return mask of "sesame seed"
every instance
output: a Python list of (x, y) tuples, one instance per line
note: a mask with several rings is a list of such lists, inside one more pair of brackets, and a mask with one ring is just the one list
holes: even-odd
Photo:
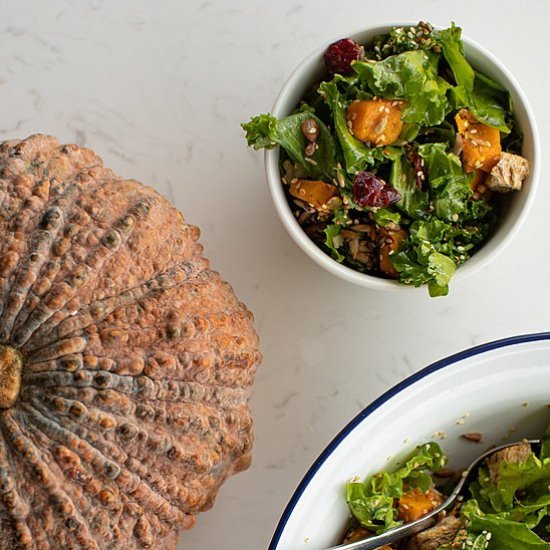
[(379, 112), (384, 112), (385, 108), (384, 105), (380, 105), (378, 109)]
[(453, 222), (457, 222), (459, 218), (458, 214), (457, 213), (453, 213), (455, 214), (452, 214), (451, 219)]
[(477, 147), (478, 146), (478, 142), (476, 140), (472, 139), (471, 142), (471, 143), (473, 147)]
[(305, 161), (310, 163), (311, 164), (316, 166), (318, 164), (315, 160), (308, 157), (305, 157), (304, 159)]
[(477, 133), (477, 129), (473, 128), (470, 130), (470, 134), (475, 134)]

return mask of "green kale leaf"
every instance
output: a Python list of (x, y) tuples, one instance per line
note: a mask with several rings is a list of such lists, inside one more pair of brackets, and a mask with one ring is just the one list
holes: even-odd
[[(305, 109), (278, 120), (270, 114), (264, 114), (254, 117), (248, 122), (241, 125), (245, 131), (248, 144), (256, 149), (270, 149), (280, 145), (292, 160), (298, 162), (305, 170), (309, 177), (331, 179), (336, 165), (336, 152), (334, 139), (330, 131), (324, 123), (309, 109)], [(308, 143), (301, 129), (302, 123), (308, 119), (313, 119), (319, 127), (319, 135), (317, 139), (318, 148), (311, 157), (306, 157), (305, 150)]]
[(506, 134), (510, 132), (511, 128), (507, 120), (511, 112), (511, 105), (509, 93), (504, 88), (488, 78), (475, 71), (465, 57), (463, 44), (461, 38), (461, 29), (453, 24), (450, 28), (434, 33), (442, 48), (443, 55), (450, 66), (457, 84), (451, 91), (450, 95), (452, 99), (453, 108), (468, 107), (476, 118), (483, 123), (496, 128)]
[(463, 173), (461, 161), (455, 154), (446, 152), (444, 144), (430, 143), (418, 147), (418, 153), (424, 159), (428, 174), (428, 179), (436, 215), (441, 219), (449, 221), (456, 221), (466, 213), (469, 199), (473, 196), (473, 192), (469, 183), (471, 177)]
[(487, 512), (491, 511), (500, 512), (509, 510), (513, 507), (517, 491), (522, 491), (522, 503), (525, 507), (530, 504), (536, 504), (537, 500), (548, 495), (548, 488), (550, 484), (550, 458), (540, 459), (533, 452), (525, 461), (514, 463), (504, 461), (500, 462), (497, 480), (491, 477), (486, 467), (481, 467), (477, 481), (472, 486), (472, 491), (479, 502), (481, 509)]
[(322, 82), (319, 88), (319, 93), (331, 107), (333, 115), (335, 132), (342, 151), (346, 170), (347, 173), (353, 174), (365, 169), (367, 165), (371, 165), (384, 159), (384, 154), (382, 148), (368, 146), (353, 136), (347, 125), (347, 120), (345, 100), (341, 96), (337, 86), (333, 80), (329, 82)]
[(341, 263), (346, 258), (338, 250), (342, 243), (340, 242), (342, 238), (339, 235), (341, 231), (342, 227), (339, 225), (328, 225), (324, 231), (325, 235), (325, 246), (330, 250), (332, 258)]
[[(548, 549), (550, 545), (542, 540), (532, 529), (538, 523), (538, 519), (533, 522), (526, 521), (525, 517), (518, 513), (485, 514), (480, 508), (476, 500), (472, 499), (465, 503), (461, 511), (461, 516), (465, 522), (468, 535), (467, 540), (477, 540), (481, 542), (480, 536), (485, 535), (485, 546), (479, 546), (491, 550), (537, 550)], [(468, 548), (473, 547), (466, 544)]]
[(441, 468), (446, 462), (446, 458), (438, 444), (431, 442), (419, 447), (403, 466), (392, 473), (382, 472), (376, 474), (364, 482), (349, 482), (346, 488), (347, 502), (352, 513), (363, 526), (378, 533), (383, 532), (400, 524), (397, 518), (397, 510), (394, 502), (409, 488), (417, 487), (424, 492), (432, 486), (431, 477), (428, 472)]
[(449, 224), (435, 218), (427, 220), (417, 220), (411, 225), (408, 238), (402, 245), (400, 250), (391, 257), (391, 262), (399, 273), (399, 278), (402, 282), (416, 286), (427, 285), (431, 297), (442, 296), (448, 294), (448, 285), (456, 269), (456, 262), (451, 258), (453, 229)]
[(390, 176), (390, 183), (399, 192), (401, 199), (395, 204), (399, 209), (407, 215), (414, 219), (422, 218), (426, 216), (429, 204), (429, 196), (427, 191), (420, 189), (417, 185), (413, 167), (403, 154), (393, 160)]
[(401, 220), (401, 216), (398, 212), (389, 210), (388, 208), (381, 208), (374, 211), (373, 214), (375, 222), (379, 227), (387, 227), (392, 224), (399, 224)]
[(354, 71), (359, 75), (360, 79), (366, 82), (375, 95), (391, 99), (406, 99), (406, 105), (401, 113), (403, 121), (426, 126), (440, 125), (451, 108), (446, 94), (450, 86), (445, 80), (438, 75), (438, 63), (440, 56), (432, 51), (420, 50), (414, 50), (391, 56), (379, 62), (367, 61), (356, 61), (352, 66)]

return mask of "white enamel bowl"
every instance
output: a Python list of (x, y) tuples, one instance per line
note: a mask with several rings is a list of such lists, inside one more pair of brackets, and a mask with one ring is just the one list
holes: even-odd
[[(509, 197), (507, 204), (491, 237), (479, 251), (467, 262), (456, 271), (455, 281), (469, 274), (476, 272), (495, 258), (502, 252), (515, 236), (525, 219), (532, 204), (539, 176), (540, 154), (540, 145), (535, 119), (526, 97), (519, 84), (503, 63), (487, 50), (467, 37), (463, 37), (467, 58), (476, 69), (498, 82), (510, 91), (515, 110), (516, 118), (524, 135), (524, 143), (523, 154), (529, 159), (531, 171), (522, 191)], [(287, 201), (281, 180), (279, 168), (279, 149), (276, 148), (265, 152), (265, 165), (267, 181), (278, 215), (291, 237), (302, 250), (321, 267), (345, 280), (376, 290), (411, 290), (415, 287), (361, 273), (338, 263), (316, 246), (309, 238), (297, 222)], [(293, 111), (308, 88), (324, 74), (323, 54), (331, 40), (310, 55), (298, 66), (285, 83), (277, 98), (271, 113), (278, 118), (284, 117)], [(377, 35), (387, 31), (391, 26), (412, 24), (405, 22), (371, 26), (349, 36), (360, 44), (367, 44)]]
[[(418, 445), (434, 439), (438, 441), (451, 459), (450, 467), (464, 467), (475, 457), (492, 445), (540, 436), (550, 417), (550, 332), (509, 338), (476, 347), (442, 360), (413, 375), (384, 394), (365, 409), (340, 432), (310, 468), (292, 497), (280, 521), (270, 546), (270, 550), (320, 550), (341, 542), (349, 517), (345, 496), (345, 482), (354, 476), (365, 477), (389, 466), (395, 460), (409, 453)], [(459, 436), (466, 432), (481, 432), (484, 437), (482, 444), (471, 443)]]

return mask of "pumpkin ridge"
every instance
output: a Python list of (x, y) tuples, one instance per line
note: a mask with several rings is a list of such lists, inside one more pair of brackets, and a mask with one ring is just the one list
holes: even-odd
[(29, 512), (28, 502), (24, 501), (14, 485), (13, 466), (9, 460), (8, 450), (4, 442), (5, 434), (2, 420), (0, 420), (0, 433), (3, 437), (0, 446), (0, 497), (5, 507), (7, 513), (13, 518), (18, 521), (27, 517)]
[[(97, 245), (89, 250), (84, 258), (63, 276), (70, 281), (69, 288), (65, 292), (66, 296), (60, 301), (60, 297), (55, 297), (56, 304), (54, 310), (45, 303), (60, 286), (58, 278), (61, 271), (60, 267), (67, 258), (72, 249), (69, 240), (69, 245), (57, 259), (58, 268), (54, 278), (50, 283), (50, 287), (40, 298), (41, 302), (38, 309), (31, 310), (26, 318), (11, 337), (11, 341), (15, 345), (22, 346), (31, 338), (35, 331), (56, 313), (64, 309), (79, 288), (86, 284), (93, 284), (101, 274), (103, 268), (108, 261), (117, 251), (119, 247), (127, 241), (136, 226), (136, 222), (143, 221), (149, 211), (149, 205), (151, 201), (149, 197), (140, 197), (123, 215), (114, 220), (110, 226), (106, 228)], [(93, 266), (88, 265), (94, 256), (100, 255), (100, 263)], [(108, 245), (109, 241), (119, 244), (118, 246)], [(81, 231), (77, 231), (73, 237), (77, 237)], [(67, 311), (64, 318), (71, 314)], [(54, 241), (52, 248), (57, 245)], [(82, 231), (87, 228), (81, 227)], [(52, 259), (48, 261), (55, 263)], [(99, 252), (103, 252), (102, 257)]]
[(20, 263), (17, 271), (13, 273), (14, 280), (8, 293), (0, 299), (1, 308), (0, 325), (0, 340), (7, 341), (16, 316), (24, 303), (42, 267), (46, 261), (56, 236), (66, 217), (66, 212), (79, 194), (80, 188), (76, 185), (70, 185), (62, 195), (54, 200), (53, 204), (40, 213), (35, 227), (28, 237), (30, 245), (25, 252), (26, 260)]
[[(105, 450), (101, 449), (90, 443), (86, 443), (84, 439), (79, 438), (85, 448), (90, 454), (90, 458), (85, 457), (76, 450), (77, 454), (80, 458), (82, 463), (92, 465), (92, 471), (101, 472), (101, 468), (95, 467), (91, 464), (92, 456), (94, 462), (99, 461), (109, 472), (108, 477), (114, 486), (103, 486), (103, 491), (115, 488), (120, 479), (124, 479), (131, 488), (126, 495), (133, 497), (142, 504), (155, 505), (154, 511), (160, 519), (176, 525), (187, 522), (186, 514), (173, 505), (141, 476), (125, 466), (126, 462), (135, 457), (111, 458), (105, 454)], [(73, 433), (65, 426), (61, 425), (53, 412), (48, 413), (44, 410), (37, 409), (32, 405), (26, 403), (27, 410), (32, 409), (32, 414), (36, 420), (38, 415), (42, 416), (45, 420), (57, 425), (59, 436), (53, 438), (34, 423), (35, 428), (39, 430), (54, 443), (59, 443), (62, 435)], [(140, 495), (134, 496), (139, 489)], [(65, 443), (61, 442), (62, 445), (67, 445), (69, 441)], [(40, 409), (44, 408), (40, 405)]]
[[(143, 403), (150, 398), (155, 401), (166, 403), (184, 403), (198, 401), (210, 404), (219, 404), (222, 400), (232, 404), (232, 406), (239, 406), (247, 401), (249, 392), (241, 388), (220, 388), (213, 384), (202, 384), (194, 381), (176, 380), (152, 380), (146, 376), (132, 376), (120, 375), (107, 371), (92, 371), (80, 370), (76, 374), (65, 371), (51, 371), (24, 376), (26, 385), (23, 393), (28, 392), (30, 387), (35, 386), (40, 390), (51, 387), (56, 388), (62, 387), (83, 388), (91, 387), (96, 390), (108, 389), (124, 395), (139, 396)], [(96, 380), (100, 375), (110, 381), (100, 385)], [(171, 398), (170, 391), (174, 394)]]
[[(49, 343), (37, 351), (34, 351), (25, 356), (26, 361), (31, 363), (35, 362), (36, 357), (39, 356), (41, 360), (56, 359), (70, 354), (74, 354), (82, 351), (86, 348), (87, 342), (87, 338), (76, 336), (75, 337), (63, 339)], [(39, 352), (42, 355), (38, 355)]]
[[(108, 430), (117, 437), (118, 443), (113, 442), (109, 448), (94, 447), (107, 459), (115, 461), (121, 467), (126, 466), (130, 458), (138, 459), (129, 449), (122, 450), (121, 445), (130, 446), (131, 441), (135, 438), (145, 434), (147, 430), (141, 429), (136, 425), (129, 426), (123, 418), (119, 418), (119, 425)], [(202, 471), (206, 472), (205, 466), (196, 463), (197, 459), (190, 447), (186, 449), (171, 437), (164, 434), (161, 438), (160, 434), (156, 439), (149, 435), (144, 444), (153, 453), (158, 455), (169, 453), (172, 460), (178, 460), (188, 465), (192, 465), (198, 472)], [(175, 501), (164, 489), (153, 484), (153, 489), (172, 505), (175, 505)], [(90, 425), (80, 426), (81, 430), (93, 432), (96, 438), (100, 427), (90, 419)], [(66, 420), (67, 425), (62, 427), (76, 432), (73, 425), (76, 420), (70, 417), (66, 410), (62, 415)], [(117, 435), (123, 427), (125, 433), (130, 429), (132, 437)], [(64, 403), (65, 407), (82, 405), (78, 402)], [(152, 456), (148, 459), (151, 463), (151, 468), (154, 468), (155, 457)], [(79, 423), (83, 422), (83, 418), (78, 418)], [(59, 420), (51, 419), (59, 425)], [(36, 408), (35, 404), (30, 405)]]
[[(140, 206), (141, 199), (133, 204), (124, 215), (115, 220), (104, 232), (102, 237), (96, 246), (87, 251), (87, 255), (64, 276), (69, 282), (70, 291), (66, 291), (66, 295), (60, 304), (60, 297), (57, 295), (55, 310), (43, 303), (50, 299), (53, 293), (60, 290), (60, 283), (58, 279), (61, 272), (61, 267), (67, 256), (72, 250), (71, 244), (61, 249), (61, 255), (53, 254), (53, 250), (63, 239), (67, 239), (66, 235), (61, 235), (61, 240), (54, 241), (49, 249), (52, 253), (48, 261), (51, 270), (57, 268), (54, 278), (49, 281), (49, 288), (39, 297), (35, 295), (31, 296), (36, 300), (40, 299), (38, 310), (34, 308), (24, 312), (23, 307), (19, 314), (24, 313), (11, 338), (12, 344), (20, 346), (24, 345), (36, 330), (54, 314), (64, 308), (80, 287), (87, 283), (92, 284), (100, 275), (103, 267), (109, 258), (118, 251), (118, 247), (107, 247), (104, 241), (108, 238), (123, 243), (129, 238), (136, 222), (136, 214), (143, 211)], [(93, 255), (98, 253), (103, 248), (108, 248), (108, 252), (102, 257), (99, 267), (93, 268), (87, 263)], [(40, 272), (31, 290), (43, 283), (40, 279)], [(67, 217), (67, 224), (73, 224), (74, 213)], [(72, 236), (78, 236), (81, 230), (86, 230), (85, 226), (80, 226), (80, 229)]]
[[(61, 230), (67, 231), (68, 226), (73, 223), (74, 214), (71, 210), (75, 205), (83, 190), (82, 185), (75, 181), (78, 173), (75, 172), (70, 174), (69, 180), (71, 183), (64, 187), (59, 183), (54, 187), (50, 187), (48, 191), (48, 196), (40, 211), (35, 213), (36, 221), (32, 230), (29, 230), (28, 239), (32, 239), (32, 235), (40, 229), (40, 225), (46, 213), (53, 208), (60, 211), (59, 204), (62, 198), (65, 198), (65, 209), (66, 211), (60, 226), (53, 237), (54, 241), (50, 247), (50, 253), (56, 243), (55, 239)], [(0, 286), (0, 311), (3, 310), (8, 292), (2, 287), (10, 287), (13, 283), (12, 279), (16, 279), (18, 273), (10, 271), (3, 274)], [(32, 283), (33, 290), (44, 275), (44, 266), (52, 263), (44, 261), (38, 267), (35, 280)], [(18, 211), (13, 217), (12, 226), (18, 226), (22, 224), (19, 219), (22, 215), (22, 211)], [(96, 182), (99, 187), (101, 183), (90, 179), (87, 183), (88, 187)], [(67, 195), (74, 195), (72, 201), (67, 201)], [(14, 232), (16, 227), (5, 228), (5, 230)], [(29, 250), (24, 250), (28, 259), (31, 254)], [(24, 304), (25, 306), (29, 298), (28, 294)], [(36, 187), (41, 186), (41, 179), (39, 182)], [(36, 198), (33, 192), (32, 198)], [(60, 194), (65, 196), (59, 197)], [(22, 206), (24, 211), (25, 205)]]
[[(135, 287), (122, 292), (117, 295), (107, 297), (85, 305), (73, 315), (61, 319), (58, 324), (49, 327), (46, 323), (41, 326), (41, 332), (35, 333), (38, 337), (46, 339), (69, 337), (74, 334), (78, 335), (83, 330), (102, 321), (109, 315), (119, 309), (131, 305), (152, 295), (156, 292), (163, 291), (171, 287), (166, 284), (167, 277), (175, 280), (174, 287), (184, 284), (186, 280), (177, 281), (179, 275), (189, 279), (195, 278), (206, 267), (206, 262), (200, 259), (183, 262), (162, 273), (157, 274), (154, 278), (146, 281)], [(22, 348), (22, 351), (35, 353), (43, 348), (28, 349), (33, 340), (32, 336)], [(88, 324), (78, 325), (79, 319)], [(67, 324), (72, 325), (69, 329), (63, 330)], [(89, 319), (85, 315), (89, 313)]]
[[(114, 459), (106, 456), (102, 450), (75, 435), (66, 427), (61, 425), (53, 413), (36, 409), (33, 405), (26, 403), (25, 407), (37, 423), (32, 426), (38, 430), (55, 445), (60, 445), (67, 448), (76, 446), (81, 450), (75, 449), (76, 454), (81, 459), (81, 464), (90, 466), (88, 470), (94, 478), (99, 477), (107, 468), (109, 483), (115, 483), (122, 475), (133, 488), (127, 493), (130, 497), (139, 487), (142, 494), (137, 500), (143, 504), (150, 503), (151, 498), (156, 502), (155, 496), (162, 498), (166, 506), (158, 513), (164, 520), (173, 523), (185, 522), (185, 515), (159, 495), (139, 476), (126, 469)], [(116, 485), (103, 485), (101, 491), (107, 491), (115, 489)], [(99, 491), (93, 498), (103, 498)], [(74, 438), (79, 439), (79, 443), (73, 442)], [(57, 425), (57, 428), (53, 429), (52, 424)], [(64, 437), (68, 438), (65, 442)]]
[[(19, 427), (20, 422), (15, 421), (13, 409), (5, 413), (1, 422), (3, 432), (8, 440), (13, 442), (13, 446), (18, 449), (19, 456), (28, 463), (35, 478), (39, 480), (41, 486), (49, 495), (48, 499), (53, 503), (56, 513), (63, 519), (64, 523), (73, 523), (75, 527), (69, 530), (80, 544), (86, 548), (99, 548), (91, 537), (88, 524), (76, 510), (75, 505), (69, 496), (60, 488), (55, 476), (51, 470), (40, 457), (40, 453), (29, 436), (24, 434), (23, 429)], [(19, 541), (23, 548), (32, 548), (32, 542), (30, 538), (26, 544)], [(28, 520), (32, 508), (29, 503), (28, 512), (24, 520)], [(19, 522), (23, 521), (18, 517)]]

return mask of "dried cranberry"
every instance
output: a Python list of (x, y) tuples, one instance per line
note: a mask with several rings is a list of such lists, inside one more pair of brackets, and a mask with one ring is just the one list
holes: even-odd
[(359, 60), (362, 54), (362, 47), (354, 41), (348, 38), (344, 38), (329, 45), (324, 55), (325, 63), (329, 73), (333, 74), (337, 73), (343, 75), (349, 74), (352, 72), (351, 61)]
[(413, 168), (415, 176), (416, 184), (419, 189), (423, 189), (425, 186), (426, 176), (426, 172), (423, 159), (420, 156), (411, 146), (407, 150), (407, 157)]
[(363, 171), (356, 174), (353, 184), (354, 199), (360, 206), (364, 207), (368, 206), (373, 207), (386, 207), (400, 200), (400, 195), (398, 191), (390, 185), (370, 172)]

